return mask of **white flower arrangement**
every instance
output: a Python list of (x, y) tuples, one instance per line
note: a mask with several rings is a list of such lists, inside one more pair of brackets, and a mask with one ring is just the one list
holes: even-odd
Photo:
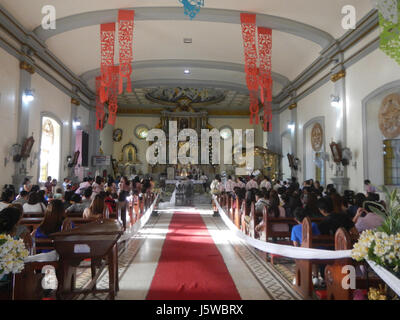
[(373, 261), (379, 265), (380, 265), (395, 273), (396, 275), (400, 275), (400, 233), (388, 235), (388, 233), (371, 230), (366, 230), (361, 234), (358, 242), (354, 246), (352, 253), (352, 258), (357, 261), (368, 260)]
[(11, 236), (2, 234), (0, 234), (0, 280), (5, 275), (12, 273), (20, 273), (24, 268), (24, 260), (29, 254), (22, 239), (18, 240), (14, 240)]

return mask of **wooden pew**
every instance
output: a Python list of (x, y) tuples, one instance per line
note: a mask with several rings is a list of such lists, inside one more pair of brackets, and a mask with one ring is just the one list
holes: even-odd
[[(296, 272), (295, 270), (296, 282), (294, 288), (306, 299), (313, 299), (313, 292), (314, 288), (312, 282), (312, 267), (313, 263), (320, 264), (324, 264), (328, 261), (318, 260), (302, 260), (296, 259)], [(334, 248), (334, 236), (326, 235), (312, 235), (312, 223), (310, 217), (303, 218), (302, 229), (302, 248), (311, 248), (332, 249)]]
[(241, 213), (241, 218), (240, 216), (241, 222), (241, 231), (247, 235), (251, 235), (250, 234), (249, 224), (246, 223), (245, 217), (250, 217), (251, 220), (253, 216), (254, 218), (255, 210), (255, 206), (254, 202), (251, 202), (250, 206), (248, 205), (246, 200), (244, 200), (243, 202), (242, 200)]
[(24, 212), (22, 217), (25, 218), (40, 218), (44, 217), (44, 212)]
[(37, 218), (23, 218), (25, 217), (21, 218), (18, 224), (26, 226), (30, 231), (31, 232), (32, 232), (37, 229), (42, 222), (43, 221), (43, 217)]
[[(353, 296), (355, 289), (347, 289), (343, 287), (342, 282), (344, 278), (347, 274), (342, 272), (344, 266), (352, 266), (355, 268), (366, 264), (364, 263), (359, 263), (350, 258), (346, 259), (336, 260), (331, 264), (327, 265), (325, 269), (326, 295), (327, 300), (353, 300)], [(357, 242), (360, 234), (350, 234), (341, 227), (335, 235), (335, 250), (351, 250), (356, 242)], [(375, 277), (356, 277), (356, 289), (359, 289), (367, 291), (370, 287), (378, 287), (380, 283), (384, 286), (384, 282), (379, 278)]]

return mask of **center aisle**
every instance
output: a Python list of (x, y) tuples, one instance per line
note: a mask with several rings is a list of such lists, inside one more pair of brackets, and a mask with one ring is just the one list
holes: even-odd
[(241, 300), (240, 295), (221, 255), (199, 213), (185, 212), (175, 212), (169, 226), (169, 231), (166, 237), (159, 262), (147, 296), (147, 300)]

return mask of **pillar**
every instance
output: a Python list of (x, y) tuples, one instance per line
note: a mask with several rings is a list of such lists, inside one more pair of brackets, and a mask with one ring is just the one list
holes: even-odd
[[(18, 94), (18, 112), (17, 135), (17, 143), (22, 147), (25, 141), (29, 136), (29, 126), (30, 104), (23, 101), (23, 95), (26, 90), (31, 90), (31, 78), (35, 71), (33, 66), (34, 62), (31, 57), (33, 54), (31, 50), (27, 47), (23, 45), (22, 50), (24, 54), (23, 58), (20, 63), (20, 78)], [(14, 162), (15, 165), (14, 174), (12, 178), (12, 182), (18, 192), (24, 178), (27, 177), (27, 161), (22, 158), (20, 162)], [(33, 177), (28, 177), (30, 179)]]

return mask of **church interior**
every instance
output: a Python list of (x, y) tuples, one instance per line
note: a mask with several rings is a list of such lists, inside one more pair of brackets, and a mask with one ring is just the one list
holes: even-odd
[(400, 300), (400, 283), (400, 0), (250, 0), (244, 1), (180, 0), (130, 1), (82, 0), (0, 0), (0, 184), (2, 188), (0, 207), (0, 300)]

